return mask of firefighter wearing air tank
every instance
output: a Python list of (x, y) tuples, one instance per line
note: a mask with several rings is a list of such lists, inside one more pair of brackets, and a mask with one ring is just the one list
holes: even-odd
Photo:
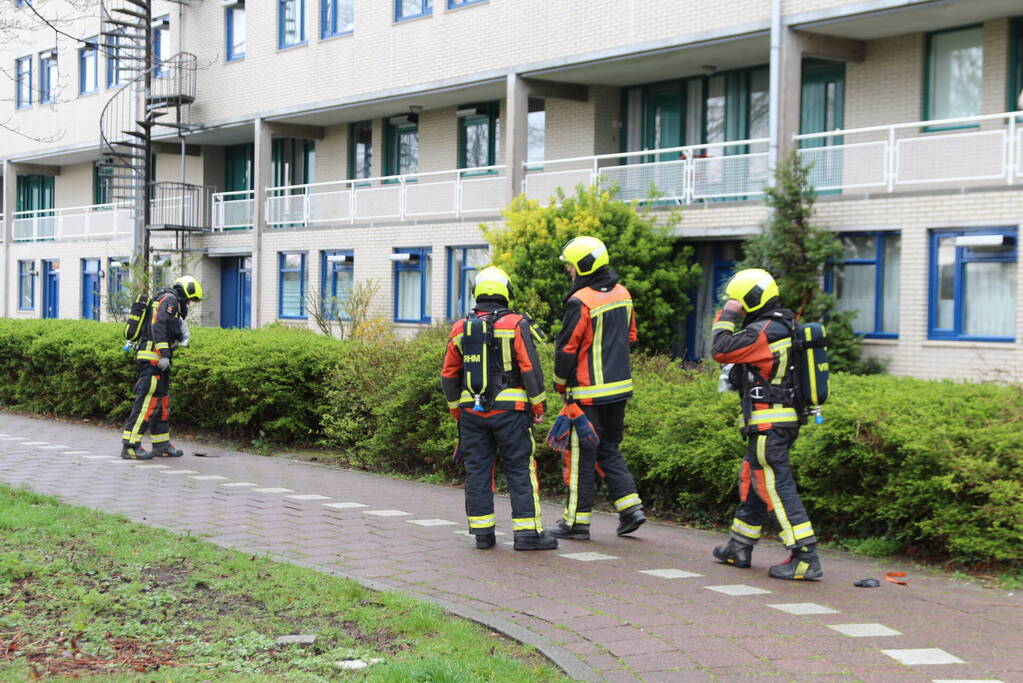
[(714, 548), (713, 554), (719, 561), (741, 568), (750, 568), (752, 550), (762, 535), (765, 524), (772, 515), (780, 530), (780, 538), (790, 551), (790, 557), (781, 564), (769, 567), (769, 576), (780, 579), (803, 580), (819, 578), (823, 573), (816, 547), (817, 537), (798, 493), (789, 461), (789, 450), (797, 438), (802, 419), (797, 406), (793, 338), (796, 327), (794, 313), (780, 306), (778, 285), (768, 271), (747, 268), (733, 276), (725, 288), (726, 304), (717, 314), (712, 325), (712, 350), (714, 359), (723, 364), (735, 363), (730, 375), (730, 384), (740, 392), (743, 415), (743, 433), (749, 441), (739, 478), (740, 503), (735, 512), (728, 543)]
[(577, 448), (563, 475), (568, 488), (566, 506), (558, 527), (551, 532), (558, 537), (580, 540), (589, 540), (596, 472), (602, 475), (619, 516), (618, 535), (633, 533), (645, 520), (642, 502), (619, 447), (623, 437), (625, 406), (633, 391), (629, 345), (637, 340), (637, 328), (631, 293), (618, 282), (618, 274), (610, 268), (608, 250), (602, 241), (593, 236), (579, 236), (566, 243), (560, 256), (572, 281), (565, 303), (562, 329), (556, 342), (554, 388), (569, 402), (577, 403), (600, 439), (596, 449)]
[[(154, 457), (179, 457), (184, 453), (170, 442), (170, 369), (174, 348), (188, 345), (190, 334), (186, 321), (189, 302), (199, 302), (203, 297), (203, 290), (198, 280), (190, 276), (177, 278), (172, 287), (159, 291), (144, 310), (141, 331), (136, 347), (136, 359), (138, 367), (138, 378), (134, 386), (135, 398), (131, 413), (123, 429), (121, 457), (127, 459), (150, 459)], [(144, 451), (141, 446), (142, 439), (147, 430), (151, 431), (152, 451)]]
[(507, 274), (499, 268), (492, 266), (479, 271), (475, 279), (473, 294), (476, 301), (472, 314), (454, 324), (449, 337), (441, 374), (442, 388), (453, 418), (459, 422), (460, 449), (465, 470), (465, 504), (470, 533), (476, 538), (476, 548), (487, 549), (496, 545), (493, 477), (499, 448), (511, 499), (515, 550), (544, 550), (557, 548), (557, 540), (543, 530), (531, 424), (542, 420), (545, 410), (544, 379), (535, 344), (544, 338), (528, 317), (507, 309), (513, 293)]

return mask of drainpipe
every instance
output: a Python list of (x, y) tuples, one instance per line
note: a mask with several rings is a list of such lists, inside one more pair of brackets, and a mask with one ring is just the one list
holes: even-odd
[(770, 44), (769, 127), (769, 151), (768, 164), (770, 172), (770, 185), (774, 185), (774, 176), (773, 172), (777, 165), (779, 158), (780, 140), (779, 142), (780, 124), (781, 68), (782, 12), (782, 0), (772, 0)]

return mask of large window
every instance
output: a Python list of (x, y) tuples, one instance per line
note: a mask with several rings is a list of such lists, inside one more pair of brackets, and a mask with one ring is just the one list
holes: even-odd
[(1008, 102), (1007, 107), (1008, 111), (1023, 110), (1023, 17), (1012, 19), (1011, 26), (1010, 51), (1011, 58), (1008, 91)]
[(108, 166), (102, 166), (97, 163), (93, 163), (93, 188), (94, 192), (93, 201), (95, 205), (109, 204), (112, 200), (111, 186), (112, 182), (112, 168)]
[(321, 39), (351, 33), (354, 28), (354, 0), (321, 0)]
[(844, 253), (842, 262), (833, 269), (833, 290), (837, 300), (837, 310), (841, 312), (856, 312), (852, 322), (853, 330), (868, 337), (897, 337), (899, 317), (899, 289), (901, 258), (901, 243), (900, 234), (895, 232), (845, 234), (841, 236)]
[(1017, 231), (1014, 227), (975, 230), (935, 230), (931, 234), (929, 337), (935, 339), (959, 339), (1001, 341), (1015, 340), (1017, 287), (1016, 269), (1017, 255)]
[(126, 66), (124, 63), (125, 56), (121, 47), (122, 43), (126, 41), (123, 36), (116, 34), (107, 36), (106, 51), (106, 61), (107, 65), (106, 84), (108, 88), (120, 85), (126, 81), (128, 76)]
[(304, 44), (306, 40), (305, 11), (305, 0), (278, 0), (278, 48), (284, 48)]
[(36, 268), (34, 260), (18, 260), (18, 306), (19, 310), (35, 310), (35, 284)]
[(395, 21), (425, 16), (432, 14), (432, 0), (395, 0)]
[(98, 65), (99, 61), (98, 52), (98, 38), (86, 39), (84, 47), (79, 49), (79, 94), (86, 94), (92, 93), (98, 91)]
[(498, 102), (461, 106), (457, 111), (459, 122), (459, 168), (474, 168), (491, 166), (495, 163), (498, 132)]
[(486, 0), (448, 0), (448, 9), (455, 9), (466, 6), (470, 5), (479, 4), (488, 1)]
[(33, 85), (32, 81), (33, 61), (32, 56), (20, 58), (15, 61), (15, 92), (16, 108), (23, 108), (31, 106), (33, 100), (32, 93)]
[(981, 113), (981, 86), (983, 66), (983, 31), (981, 26), (970, 27), (931, 33), (927, 37), (927, 51), (924, 118), (928, 120), (974, 116)]
[(324, 315), (330, 320), (346, 320), (350, 318), (346, 307), (350, 299), (354, 281), (354, 253), (350, 250), (321, 251), (321, 275), (322, 296), (321, 303)]
[(388, 119), (387, 130), (387, 144), (384, 175), (402, 175), (416, 173), (418, 169), (419, 151), (418, 117), (401, 116)]
[(373, 154), (372, 133), (372, 122), (364, 121), (351, 124), (349, 130), (349, 179), (360, 179), (372, 177), (372, 158)]
[(226, 54), (226, 61), (233, 61), (242, 59), (245, 55), (246, 31), (246, 17), (244, 5), (239, 4), (225, 8)]
[(279, 318), (306, 319), (305, 303), (306, 289), (306, 252), (280, 252), (279, 257)]
[[(528, 112), (527, 125), (528, 129), (527, 144), (527, 162), (543, 162), (545, 153), (545, 125), (546, 121), (545, 108), (545, 100), (537, 98), (530, 98), (528, 102)], [(500, 146), (500, 139), (496, 142)]]
[(166, 52), (168, 48), (167, 42), (169, 33), (170, 21), (169, 17), (165, 16), (154, 20), (152, 24), (152, 44), (154, 67), (154, 77), (163, 78), (170, 76), (170, 70), (163, 64), (167, 56)]
[(56, 49), (51, 49), (39, 54), (39, 73), (40, 77), (39, 94), (39, 99), (40, 103), (51, 103), (56, 101), (56, 91), (58, 84), (58, 74), (57, 53)]
[(129, 311), (131, 302), (128, 300), (131, 292), (127, 289), (128, 271), (128, 258), (123, 258), (108, 258), (107, 279), (108, 291), (107, 308), (110, 313), (120, 313)]
[(448, 282), (447, 315), (450, 320), (467, 315), (475, 305), (475, 301), (472, 290), (475, 277), (478, 271), (485, 266), (489, 258), (489, 248), (485, 246), (475, 246), (471, 247), (449, 247), (448, 252)]
[(432, 257), (430, 248), (401, 248), (393, 250), (392, 259), (394, 263), (394, 287), (395, 291), (394, 318), (397, 322), (429, 323), (431, 319), (431, 293)]

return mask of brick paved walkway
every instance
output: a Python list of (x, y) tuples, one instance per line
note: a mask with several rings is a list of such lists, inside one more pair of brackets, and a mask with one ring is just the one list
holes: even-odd
[[(578, 679), (619, 681), (736, 681), (769, 676), (796, 681), (1023, 681), (1023, 593), (988, 590), (891, 564), (824, 550), (825, 580), (806, 584), (769, 580), (765, 567), (786, 556), (781, 546), (765, 543), (755, 551), (752, 571), (715, 564), (708, 551), (725, 536), (648, 522), (632, 539), (614, 536), (615, 516), (595, 513), (592, 542), (564, 541), (556, 552), (514, 553), (509, 532), (492, 551), (477, 551), (465, 533), (461, 490), (251, 455), (181, 441), (186, 457), (142, 464), (118, 459), (118, 431), (0, 414), (0, 481), (55, 495), (68, 502), (119, 514), (148, 525), (205, 536), (219, 545), (256, 552), (440, 601), (457, 613), (489, 623), (538, 645)], [(885, 583), (878, 589), (853, 588), (854, 580), (901, 569), (909, 573), (907, 588)], [(499, 529), (511, 527), (508, 500), (498, 500)], [(543, 506), (548, 524), (558, 516), (557, 507)], [(221, 458), (193, 457), (196, 448)]]

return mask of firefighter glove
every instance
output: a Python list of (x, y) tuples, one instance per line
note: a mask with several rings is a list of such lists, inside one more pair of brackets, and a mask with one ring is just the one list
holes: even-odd
[(170, 364), (170, 358), (164, 356), (159, 359), (157, 363), (157, 368), (161, 371), (165, 371), (169, 368)]
[(183, 347), (187, 347), (189, 344), (191, 336), (189, 326), (185, 320), (181, 320), (181, 340), (179, 341), (178, 346)]

